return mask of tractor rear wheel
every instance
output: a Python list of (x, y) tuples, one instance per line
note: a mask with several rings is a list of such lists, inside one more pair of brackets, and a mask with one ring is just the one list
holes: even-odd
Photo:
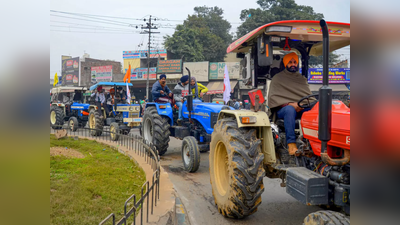
[(76, 117), (70, 117), (69, 121), (68, 122), (68, 127), (69, 127), (71, 131), (75, 132), (78, 128), (78, 121)]
[(58, 107), (52, 107), (50, 113), (50, 124), (53, 129), (62, 129), (62, 128), (64, 121), (64, 114), (62, 109)]
[(119, 139), (119, 132), (120, 132), (118, 123), (114, 122), (110, 124), (110, 132), (111, 140), (116, 141)]
[(197, 141), (194, 136), (188, 136), (183, 139), (182, 144), (181, 150), (182, 158), (185, 170), (191, 173), (193, 173), (197, 171), (200, 165), (200, 153)]
[(141, 132), (145, 140), (149, 142), (154, 144), (156, 147), (160, 156), (164, 154), (167, 150), (169, 146), (170, 137), (170, 130), (169, 132), (170, 125), (167, 119), (160, 116), (157, 111), (156, 107), (149, 107), (145, 110), (141, 126), (142, 130)]
[(95, 109), (91, 109), (89, 115), (89, 124), (90, 132), (91, 136), (99, 136), (102, 134), (103, 128), (103, 121), (100, 117), (100, 114)]
[(238, 128), (237, 121), (233, 118), (226, 118), (218, 121), (214, 128), (211, 141), (209, 158), (210, 164), (210, 178), (214, 199), (220, 213), (226, 217), (235, 218), (243, 218), (256, 212), (258, 207), (261, 203), (261, 195), (264, 190), (263, 180), (265, 173), (263, 166), (263, 162), (264, 156), (261, 152), (261, 140), (257, 139), (255, 128)]
[(303, 225), (350, 225), (350, 220), (344, 215), (338, 212), (330, 211), (318, 211), (308, 215), (304, 220), (304, 221)]

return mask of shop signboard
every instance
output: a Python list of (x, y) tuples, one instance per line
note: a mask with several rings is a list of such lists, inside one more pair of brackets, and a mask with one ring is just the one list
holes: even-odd
[(78, 86), (79, 84), (79, 72), (80, 66), (79, 57), (74, 58), (66, 59), (62, 60), (62, 77), (61, 82), (62, 80), (62, 86)]

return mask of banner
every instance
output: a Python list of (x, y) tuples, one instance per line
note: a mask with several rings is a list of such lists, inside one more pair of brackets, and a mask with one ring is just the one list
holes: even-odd
[[(147, 58), (147, 56), (148, 50), (138, 50), (136, 51), (123, 51), (123, 59), (142, 58)], [(162, 58), (166, 58), (167, 56), (167, 50), (165, 49), (161, 49), (159, 50), (151, 50), (150, 53), (150, 58), (158, 58), (158, 57)]]
[(207, 61), (204, 62), (184, 62), (183, 65), (183, 73), (186, 74), (187, 74), (186, 67), (191, 71), (191, 75), (197, 78), (195, 79), (199, 82), (208, 82), (209, 70), (209, 62)]
[(91, 67), (91, 73), (92, 81), (94, 78), (96, 82), (103, 82), (101, 81), (107, 82), (111, 82), (112, 80), (112, 65), (108, 65), (110, 66), (103, 66), (95, 67)]
[[(329, 83), (336, 84), (343, 84), (350, 83), (350, 68), (330, 68), (329, 71)], [(308, 83), (313, 84), (317, 84), (322, 83), (323, 77), (323, 68), (309, 68), (308, 75)]]
[(77, 58), (73, 58), (62, 60), (62, 86), (78, 86), (79, 84), (79, 57), (75, 57)]
[[(131, 80), (147, 80), (147, 68), (132, 68), (131, 71)], [(156, 71), (157, 71), (156, 67), (151, 67), (150, 70), (150, 75), (149, 80), (155, 80), (156, 78)], [(127, 69), (125, 69), (125, 74), (127, 71)]]
[(158, 60), (157, 65), (157, 70), (159, 74), (178, 73), (182, 73), (182, 60), (178, 59), (180, 60)]
[(239, 79), (240, 63), (238, 62), (226, 62), (228, 63), (222, 62), (211, 62), (209, 65), (209, 78), (210, 80), (221, 79), (221, 80), (225, 78), (224, 77), (225, 65), (227, 65), (229, 75), (230, 79)]

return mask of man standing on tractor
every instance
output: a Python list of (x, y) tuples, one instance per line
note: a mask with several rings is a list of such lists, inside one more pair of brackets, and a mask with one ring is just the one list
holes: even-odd
[(179, 108), (178, 120), (177, 121), (178, 125), (180, 125), (183, 118), (182, 115), (182, 106), (184, 102), (185, 101), (184, 96), (188, 95), (189, 89), (189, 84), (188, 86), (189, 80), (189, 76), (187, 75), (183, 76), (182, 76), (179, 83), (174, 87), (174, 90), (181, 90), (182, 92), (181, 96), (175, 94), (174, 97), (176, 103), (175, 103)]
[(300, 118), (303, 112), (310, 110), (310, 108), (305, 109), (298, 106), (297, 102), (304, 97), (312, 94), (307, 81), (307, 78), (298, 72), (299, 68), (299, 56), (293, 52), (284, 56), (283, 61), (285, 68), (283, 71), (277, 74), (272, 78), (270, 86), (268, 103), (272, 113), (277, 113), (277, 117), (284, 120), (284, 124), (286, 136), (286, 140), (289, 148), (288, 150), (290, 155), (294, 155), (297, 150), (295, 130), (295, 122), (296, 118)]
[(161, 74), (159, 80), (153, 84), (151, 92), (153, 99), (153, 101), (157, 101), (160, 98), (172, 97), (172, 93), (171, 91), (166, 84), (166, 76), (165, 74)]
[(192, 92), (192, 93), (194, 96), (194, 98), (198, 98), (198, 99), (202, 100), (203, 96), (208, 92), (208, 88), (203, 85), (202, 84), (197, 82), (195, 77), (191, 77), (191, 81), (190, 84)]
[(105, 94), (104, 96), (104, 91), (100, 85), (96, 90), (95, 88), (95, 92), (91, 94), (91, 97), (95, 96), (95, 100), (98, 112), (100, 116), (100, 118), (103, 118), (103, 114), (101, 108), (103, 106), (106, 111), (106, 115), (110, 114), (109, 113), (109, 110), (105, 103), (106, 101)]

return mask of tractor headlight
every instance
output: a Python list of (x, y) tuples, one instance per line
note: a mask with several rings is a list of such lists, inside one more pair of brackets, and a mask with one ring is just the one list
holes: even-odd
[(141, 109), (139, 107), (135, 107), (135, 110), (138, 111)]
[(130, 108), (129, 106), (129, 111), (134, 111), (134, 107), (132, 105)]

